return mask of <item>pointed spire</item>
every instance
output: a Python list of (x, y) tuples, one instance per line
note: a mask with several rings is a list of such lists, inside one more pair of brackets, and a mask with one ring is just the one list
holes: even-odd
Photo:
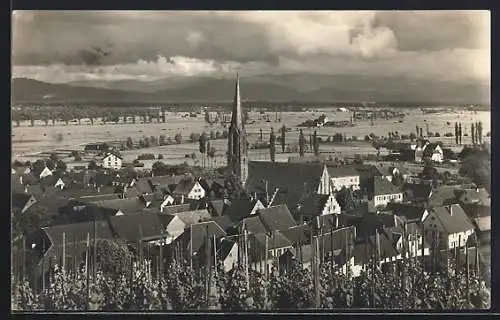
[(242, 128), (243, 126), (243, 117), (241, 105), (240, 91), (239, 80), (239, 72), (237, 72), (236, 79), (235, 89), (235, 93), (233, 102), (233, 106), (231, 124), (232, 126), (236, 126), (236, 128)]

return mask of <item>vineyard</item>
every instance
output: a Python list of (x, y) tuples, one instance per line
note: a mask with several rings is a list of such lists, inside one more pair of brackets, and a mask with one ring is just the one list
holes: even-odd
[(457, 270), (455, 261), (449, 261), (449, 268), (443, 272), (429, 272), (423, 269), (422, 263), (415, 257), (378, 267), (373, 257), (358, 277), (352, 277), (348, 268), (342, 268), (332, 259), (325, 258), (323, 262), (318, 262), (311, 270), (294, 261), (283, 266), (276, 260), (268, 272), (260, 272), (248, 265), (238, 264), (230, 272), (224, 272), (221, 263), (217, 263), (217, 269), (209, 264), (192, 267), (192, 262), (176, 258), (162, 268), (153, 266), (152, 259), (146, 259), (141, 256), (122, 265), (104, 267), (100, 265), (90, 273), (85, 262), (70, 272), (56, 265), (50, 269), (48, 284), (37, 294), (26, 279), (13, 282), (12, 309), (25, 311), (48, 310), (81, 310), (122, 311), (153, 310), (178, 311), (215, 310), (235, 311), (250, 310), (271, 310), (368, 308), (413, 310), (481, 309), (490, 308), (490, 295), (474, 269), (466, 267)]

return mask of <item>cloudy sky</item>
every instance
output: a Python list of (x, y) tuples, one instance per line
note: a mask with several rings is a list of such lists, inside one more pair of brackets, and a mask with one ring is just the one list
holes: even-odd
[(74, 11), (15, 11), (13, 15), (13, 77), (26, 77), (52, 82), (64, 82), (80, 80), (113, 80), (132, 79), (153, 80), (167, 77), (197, 75), (218, 76), (232, 74), (237, 69), (244, 74), (284, 73), (297, 72), (383, 76), (401, 75), (417, 78), (436, 78), (455, 81), (490, 80), (490, 16), (488, 11), (428, 11), (410, 12), (310, 11), (290, 12), (278, 11), (217, 12), (199, 11), (120, 11)]

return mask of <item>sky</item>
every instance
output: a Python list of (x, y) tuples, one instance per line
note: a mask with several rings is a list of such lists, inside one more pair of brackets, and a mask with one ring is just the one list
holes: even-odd
[(118, 80), (137, 79), (147, 81), (180, 76), (232, 76), (237, 70), (244, 75), (295, 73), (317, 73), (337, 75), (384, 76), (402, 76), (421, 79), (437, 79), (453, 81), (490, 81), (490, 15), (488, 11), (234, 11), (14, 11), (12, 17), (12, 77), (24, 77), (57, 83), (85, 80)]

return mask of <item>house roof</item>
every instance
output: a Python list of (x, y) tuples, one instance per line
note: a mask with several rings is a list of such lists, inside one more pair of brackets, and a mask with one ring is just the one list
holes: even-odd
[(137, 214), (114, 216), (109, 217), (110, 225), (115, 234), (120, 238), (132, 242), (142, 239), (159, 236), (163, 233), (163, 224), (156, 213), (143, 213), (141, 214)]
[(327, 165), (327, 168), (330, 178), (347, 177), (355, 176), (359, 176), (359, 172), (353, 166), (349, 165), (337, 165), (339, 166), (331, 165)]
[(250, 233), (255, 234), (268, 232), (268, 230), (264, 224), (261, 220), (261, 219), (258, 215), (254, 215), (243, 219), (244, 226), (245, 224), (245, 229)]
[(228, 216), (231, 220), (236, 222), (250, 215), (250, 213), (257, 203), (258, 200), (242, 199), (233, 199), (223, 212), (223, 216)]
[[(87, 242), (87, 234), (92, 240), (94, 236), (94, 222), (73, 223), (73, 224), (58, 225), (41, 228), (47, 235), (54, 246), (62, 245), (63, 239), (63, 233), (66, 242)], [(99, 239), (114, 239), (109, 223), (105, 220), (100, 220), (95, 222), (96, 238)]]
[(175, 195), (188, 195), (195, 185), (197, 181), (194, 178), (190, 177), (184, 179), (179, 182), (173, 191), (174, 196)]
[(423, 207), (418, 206), (409, 204), (397, 203), (389, 203), (387, 207), (388, 210), (392, 211), (393, 214), (398, 216), (403, 217), (408, 221), (421, 221), (421, 220), (426, 209)]
[(163, 209), (163, 213), (166, 214), (178, 214), (176, 213), (191, 211), (190, 208), (190, 204), (181, 204), (179, 205), (173, 205), (165, 206)]
[(286, 195), (286, 202), (289, 207), (293, 207), (305, 193), (311, 193), (317, 190), (323, 173), (324, 165), (320, 164), (302, 164), (270, 162), (250, 161), (248, 168), (248, 177), (244, 187), (248, 193), (254, 193), (265, 194), (266, 190), (265, 181), (267, 181), (269, 195), (272, 194), (278, 187), (280, 192)]
[(297, 224), (292, 215), (288, 209), (285, 205), (279, 205), (257, 210), (258, 214), (261, 220), (268, 230), (283, 230), (297, 225)]
[(310, 238), (311, 234), (309, 226), (305, 225), (300, 225), (279, 231), (292, 243), (295, 244), (306, 244), (310, 242)]
[(458, 195), (460, 203), (479, 203), (487, 206), (491, 206), (491, 199), (490, 195), (486, 189), (484, 188), (479, 188), (475, 189), (463, 189), (458, 191)]
[(402, 187), (402, 189), (406, 196), (408, 200), (424, 199), (428, 199), (431, 195), (432, 191), (432, 186), (430, 185), (424, 184), (408, 183), (404, 183)]
[[(354, 225), (361, 222), (362, 216), (358, 216), (346, 214), (329, 214), (327, 215), (320, 215), (319, 217), (321, 230), (325, 232), (352, 225)], [(317, 221), (314, 220), (309, 223), (315, 228), (317, 228)]]
[(221, 216), (226, 206), (224, 200), (220, 199), (216, 199), (214, 200), (210, 200), (208, 201), (208, 205), (213, 215), (217, 216)]
[(264, 247), (265, 249), (266, 239), (266, 235), (268, 238), (267, 242), (268, 244), (268, 248), (269, 250), (282, 248), (292, 246), (292, 242), (288, 239), (279, 231), (273, 231), (270, 236), (265, 233), (261, 233), (255, 234), (253, 235), (260, 246)]
[(482, 217), (474, 218), (473, 220), (478, 230), (482, 232), (487, 231), (491, 231), (491, 216), (484, 216), (486, 217)]
[(200, 210), (186, 211), (174, 213), (177, 216), (188, 226), (199, 223), (203, 221), (207, 221), (211, 219), (212, 218), (206, 209), (202, 209), (204, 210)]
[(217, 252), (217, 255), (218, 259), (223, 260), (225, 260), (226, 259), (236, 243), (236, 242), (231, 240), (225, 239), (223, 239), (219, 245)]
[(457, 204), (454, 204), (449, 206), (434, 207), (429, 211), (429, 215), (425, 220), (431, 219), (435, 216), (446, 232), (449, 234), (461, 232), (472, 229), (475, 229), (464, 211), (461, 206)]
[(443, 185), (433, 189), (431, 196), (429, 199), (429, 207), (435, 206), (439, 206), (448, 205), (454, 203), (458, 203), (457, 197), (458, 193), (462, 186), (457, 185), (451, 186), (447, 186)]
[(103, 155), (103, 159), (105, 159), (110, 156), (113, 155), (122, 160), (123, 160), (123, 156), (118, 153), (119, 152), (107, 152)]
[(400, 190), (390, 182), (386, 179), (382, 177), (374, 177), (373, 188), (373, 194), (374, 196), (383, 195), (388, 195), (401, 193), (401, 190)]
[[(191, 225), (190, 229), (186, 230), (185, 233), (190, 238), (192, 234), (192, 246), (193, 252), (198, 252), (205, 244), (208, 238), (210, 242), (215, 234), (216, 239), (217, 239), (226, 235), (226, 232), (216, 223), (212, 221), (207, 221), (209, 222), (198, 223)], [(191, 239), (187, 242), (191, 241)]]
[(315, 216), (321, 214), (330, 196), (330, 195), (315, 194), (311, 194), (311, 195), (303, 199), (300, 204), (300, 213), (304, 215), (313, 216)]
[(108, 200), (96, 201), (90, 202), (95, 205), (102, 208), (118, 210), (125, 214), (132, 214), (139, 213), (146, 208), (145, 203), (138, 198), (127, 198), (123, 199), (118, 199)]
[(110, 200), (115, 200), (120, 199), (120, 198), (119, 194), (113, 193), (109, 193), (111, 194), (102, 194), (83, 196), (79, 197), (78, 199), (82, 201), (89, 202), (96, 202)]
[(431, 156), (434, 152), (438, 145), (437, 143), (429, 143), (424, 147), (423, 154), (425, 156)]
[(212, 222), (213, 221), (221, 226), (223, 230), (227, 231), (231, 228), (234, 227), (235, 223), (227, 216), (219, 216), (212, 218)]
[(11, 198), (12, 203), (11, 204), (13, 208), (17, 208), (22, 209), (28, 202), (32, 195), (24, 193), (13, 192), (15, 193), (12, 193)]
[[(355, 264), (365, 264), (369, 262), (370, 257), (376, 253), (377, 247), (377, 239), (376, 235), (372, 235), (365, 240), (361, 241), (355, 243), (353, 252)], [(384, 233), (379, 234), (380, 254), (381, 258), (388, 257), (394, 257), (399, 254), (394, 245), (394, 241), (391, 236)]]
[(483, 205), (477, 204), (461, 204), (461, 206), (466, 213), (468, 217), (473, 218), (487, 217), (491, 217), (491, 208), (492, 207)]
[(355, 237), (355, 230), (353, 226), (347, 227), (340, 229), (334, 230), (333, 232), (329, 232), (321, 234), (320, 236), (314, 237), (314, 239), (318, 239), (321, 247), (323, 248), (324, 252), (330, 252), (338, 250), (343, 250), (349, 245), (353, 245)]

